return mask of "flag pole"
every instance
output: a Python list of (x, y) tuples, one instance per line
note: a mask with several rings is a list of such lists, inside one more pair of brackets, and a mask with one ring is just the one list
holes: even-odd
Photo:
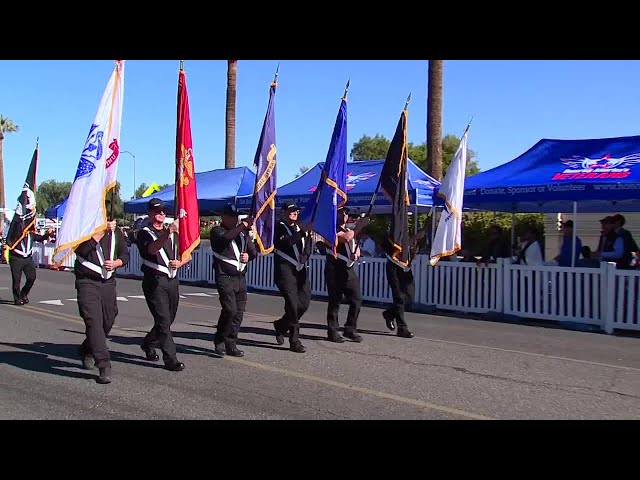
[[(324, 167), (321, 172), (321, 177), (318, 184), (316, 191), (317, 193), (313, 211), (310, 222), (310, 225), (313, 225), (317, 212), (317, 208), (319, 203), (320, 195), (322, 189), (326, 182), (327, 175)], [(341, 100), (347, 101), (348, 90), (350, 85), (350, 79), (348, 79), (344, 92), (343, 96)]]
[[(378, 183), (372, 197), (368, 211), (366, 215), (364, 216), (370, 216), (372, 209), (376, 199), (377, 194), (381, 184), (382, 178), (382, 176), (379, 177)], [(410, 93), (407, 98), (403, 111), (407, 109), (411, 99), (411, 93)]]
[[(177, 104), (176, 140), (176, 155), (178, 151), (179, 145), (177, 145), (180, 125), (180, 112), (179, 108), (180, 96), (180, 76), (184, 70), (184, 60), (180, 60), (179, 69), (178, 95)], [(174, 222), (178, 217), (179, 210), (178, 203), (178, 183), (180, 179), (178, 165), (175, 165), (174, 199)], [(175, 235), (171, 234), (173, 241), (173, 246), (174, 260), (178, 260), (178, 242), (175, 242)]]

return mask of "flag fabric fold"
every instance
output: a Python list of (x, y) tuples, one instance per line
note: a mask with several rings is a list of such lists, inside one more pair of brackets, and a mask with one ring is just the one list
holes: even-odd
[(36, 221), (36, 199), (35, 195), (36, 189), (36, 185), (37, 165), (39, 157), (39, 147), (36, 145), (26, 177), (9, 229), (6, 238), (6, 244), (9, 250), (14, 249), (34, 226)]
[(253, 230), (260, 254), (268, 254), (274, 250), (273, 239), (275, 223), (275, 197), (277, 192), (276, 183), (277, 177), (276, 162), (275, 108), (274, 104), (277, 84), (275, 80), (271, 85), (268, 107), (254, 161), (254, 165), (257, 169), (251, 212), (251, 216), (254, 218)]
[(300, 223), (304, 225), (312, 224), (313, 231), (332, 249), (333, 256), (336, 257), (338, 241), (337, 234), (337, 210), (346, 204), (347, 200), (346, 188), (347, 168), (347, 99), (342, 97), (325, 163), (322, 170), (320, 181), (311, 198), (301, 212)]
[(175, 184), (176, 194), (176, 210), (179, 221), (179, 230), (178, 253), (180, 260), (185, 261), (191, 253), (200, 243), (200, 224), (192, 138), (191, 132), (189, 103), (185, 72), (181, 69), (179, 73), (177, 119), (176, 154), (176, 180)]
[(468, 136), (466, 130), (463, 137), (446, 173), (445, 177), (439, 189), (437, 196), (443, 199), (445, 205), (437, 227), (430, 255), (430, 263), (434, 267), (441, 258), (454, 254), (461, 249), (461, 236), (463, 201), (464, 187), (467, 159), (467, 144)]
[(120, 137), (124, 84), (124, 61), (117, 61), (114, 69), (105, 89), (96, 115), (88, 133), (67, 202), (64, 218), (58, 236), (53, 258), (54, 263), (58, 266), (70, 255), (79, 244), (87, 240), (97, 232), (106, 229), (107, 215), (105, 203), (107, 192), (115, 187), (120, 149)]
[(407, 266), (409, 262), (408, 209), (410, 204), (407, 185), (408, 156), (407, 131), (408, 112), (406, 107), (400, 117), (395, 133), (388, 150), (384, 165), (380, 174), (380, 187), (383, 193), (392, 205), (392, 213), (388, 236), (388, 240), (391, 247), (389, 254), (393, 260), (402, 265)]

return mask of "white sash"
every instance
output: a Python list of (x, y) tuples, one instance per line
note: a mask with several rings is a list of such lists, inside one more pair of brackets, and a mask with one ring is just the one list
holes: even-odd
[[(159, 265), (150, 261), (143, 259), (143, 264), (163, 273), (167, 274), (169, 278), (174, 278), (177, 274), (177, 270), (169, 269), (170, 262), (163, 245), (158, 253), (159, 253), (165, 265)], [(148, 227), (144, 227), (143, 230), (147, 231), (152, 237), (155, 242), (160, 237), (158, 237), (155, 232)], [(170, 236), (172, 251), (174, 247), (174, 236), (172, 232)]]
[[(26, 258), (27, 257), (32, 253), (32, 249), (31, 234), (27, 234), (23, 240), (19, 243), (20, 248), (15, 248), (13, 251)], [(25, 249), (23, 251), (22, 248), (23, 243), (25, 245)]]
[[(305, 268), (305, 264), (300, 262), (300, 254), (297, 245), (293, 244), (293, 248), (295, 259), (286, 254), (282, 251), (276, 250), (276, 254), (277, 254), (288, 261), (295, 266), (297, 271), (300, 271)], [(288, 226), (284, 222), (280, 222), (285, 228), (290, 236), (292, 236), (292, 232)], [(305, 239), (306, 238), (302, 237), (302, 246), (303, 252), (305, 245)], [(297, 231), (300, 232), (299, 228)]]
[[(107, 271), (105, 267), (105, 261), (101, 247), (99, 241), (96, 247), (96, 251), (97, 257), (99, 261), (99, 266), (82, 257), (76, 256), (80, 264), (98, 274), (104, 279), (110, 279), (113, 275), (114, 271)], [(115, 237), (114, 232), (111, 232), (110, 258), (113, 262), (115, 253)]]
[(351, 258), (352, 254), (356, 252), (355, 236), (351, 241), (347, 242), (344, 244), (346, 249), (349, 256), (349, 258), (348, 258), (343, 255), (339, 253), (337, 253), (337, 257), (344, 261), (347, 265), (348, 268), (352, 267), (355, 263), (355, 261), (351, 260)]
[[(232, 247), (235, 256), (235, 260), (222, 255), (217, 252), (213, 251), (213, 255), (220, 260), (233, 266), (240, 272), (244, 271), (247, 265), (248, 264), (240, 262), (240, 252), (234, 238), (231, 242)], [(244, 250), (245, 242), (244, 235), (240, 233), (240, 239), (242, 250)]]

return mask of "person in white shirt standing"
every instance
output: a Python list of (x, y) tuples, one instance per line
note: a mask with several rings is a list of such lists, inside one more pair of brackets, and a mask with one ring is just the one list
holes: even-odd
[(544, 258), (542, 252), (542, 248), (539, 239), (539, 233), (535, 227), (529, 227), (525, 233), (524, 237), (524, 245), (518, 257), (517, 263), (524, 265), (544, 265)]

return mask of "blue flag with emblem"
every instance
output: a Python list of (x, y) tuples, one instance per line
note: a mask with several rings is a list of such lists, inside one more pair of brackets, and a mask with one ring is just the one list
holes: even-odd
[(267, 254), (273, 251), (273, 241), (275, 222), (276, 170), (276, 152), (275, 115), (274, 101), (277, 84), (277, 70), (276, 75), (270, 87), (270, 94), (267, 112), (265, 118), (254, 162), (257, 171), (251, 210), (251, 215), (254, 219), (253, 230), (258, 249), (261, 254)]
[(312, 229), (331, 249), (335, 258), (337, 251), (337, 210), (346, 204), (347, 200), (346, 188), (347, 168), (347, 100), (345, 91), (336, 120), (328, 152), (319, 183), (315, 190), (313, 195), (306, 205), (301, 213), (300, 223), (304, 225), (312, 224)]

